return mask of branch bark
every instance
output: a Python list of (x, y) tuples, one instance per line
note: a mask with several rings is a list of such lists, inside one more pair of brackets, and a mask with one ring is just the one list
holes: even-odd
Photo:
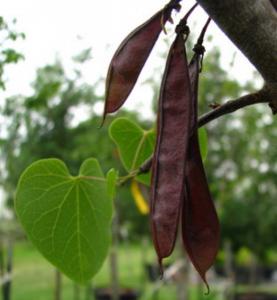
[(242, 52), (256, 68), (263, 77), (266, 82), (277, 84), (277, 61), (276, 57), (277, 49), (277, 13), (270, 0), (261, 0), (257, 1), (249, 0), (196, 0), (206, 11), (228, 37)]
[[(276, 101), (272, 100), (277, 98), (276, 97), (276, 90), (272, 90), (265, 86), (264, 88), (254, 93), (248, 94), (234, 100), (231, 100), (227, 102), (213, 110), (205, 114), (198, 119), (198, 126), (199, 128), (212, 121), (226, 114), (232, 113), (239, 109), (252, 105), (260, 103), (268, 103), (272, 110), (275, 115), (277, 112)], [(273, 93), (275, 96), (274, 98)]]
[[(222, 116), (236, 111), (247, 106), (254, 105), (260, 103), (268, 103), (272, 110), (273, 114), (277, 114), (277, 90), (274, 84), (265, 85), (261, 90), (254, 93), (248, 94), (241, 97), (237, 99), (228, 101), (217, 108), (199, 117), (198, 122), (198, 128), (199, 128), (216, 119)], [(139, 168), (132, 173), (132, 178), (140, 174), (146, 173), (150, 170), (152, 163), (153, 155), (150, 156)], [(130, 179), (128, 176), (124, 182)]]

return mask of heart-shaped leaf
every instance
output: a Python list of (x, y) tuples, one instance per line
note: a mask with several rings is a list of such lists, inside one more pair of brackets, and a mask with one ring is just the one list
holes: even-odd
[[(121, 160), (126, 170), (130, 172), (137, 169), (145, 160), (151, 156), (154, 150), (155, 142), (155, 134), (153, 130), (145, 131), (140, 126), (126, 118), (119, 118), (112, 122), (110, 129), (110, 135), (113, 141), (114, 141), (118, 148)], [(137, 180), (145, 184), (150, 185), (150, 171), (148, 174), (144, 174), (137, 176)]]
[[(80, 283), (85, 283), (100, 269), (106, 257), (111, 238), (112, 200), (107, 187), (107, 182), (96, 159), (88, 159), (82, 165), (78, 176), (71, 176), (66, 166), (62, 161), (55, 159), (44, 159), (34, 163), (25, 170), (20, 179), (17, 189), (15, 204), (17, 214), (29, 238), (38, 249), (49, 261), (70, 278)], [(110, 186), (110, 190), (114, 189)]]

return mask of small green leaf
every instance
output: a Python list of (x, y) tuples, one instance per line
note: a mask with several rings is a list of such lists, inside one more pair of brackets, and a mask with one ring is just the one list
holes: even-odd
[(208, 151), (208, 141), (207, 132), (205, 128), (202, 127), (198, 129), (198, 135), (200, 147), (201, 156), (203, 161), (205, 161), (207, 157)]
[[(145, 160), (151, 156), (154, 150), (155, 142), (155, 134), (153, 130), (146, 131), (136, 124), (128, 119), (124, 118), (119, 118), (112, 122), (109, 131), (112, 139), (118, 147), (121, 160), (126, 170), (130, 172), (137, 169)], [(150, 172), (147, 174), (139, 175), (136, 179), (141, 182), (148, 185), (150, 184), (150, 176), (151, 178)]]
[(82, 165), (78, 176), (71, 176), (66, 166), (62, 161), (55, 159), (45, 159), (36, 162), (29, 166), (21, 176), (17, 189), (15, 204), (17, 214), (29, 238), (43, 255), (55, 266), (70, 278), (80, 283), (86, 283), (100, 269), (107, 255), (111, 237), (112, 200), (108, 193), (107, 182), (96, 159), (87, 159)]

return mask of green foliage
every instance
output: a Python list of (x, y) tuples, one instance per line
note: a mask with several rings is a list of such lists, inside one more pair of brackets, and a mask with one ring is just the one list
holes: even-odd
[(109, 184), (108, 184), (96, 159), (87, 159), (82, 165), (78, 176), (71, 176), (64, 163), (56, 159), (46, 159), (35, 162), (25, 170), (20, 179), (17, 190), (15, 205), (17, 214), (29, 238), (44, 256), (67, 275), (74, 280), (81, 283), (87, 282), (100, 269), (107, 255), (111, 237), (110, 229), (112, 214), (112, 199), (109, 191), (114, 190), (115, 180), (114, 172), (109, 172)]
[[(20, 38), (25, 38), (25, 35), (16, 31), (12, 28), (11, 29), (12, 25), (7, 23), (4, 19), (4, 18), (0, 16), (0, 89), (4, 90), (5, 88), (5, 79), (4, 77), (5, 69), (7, 65), (17, 63), (24, 58), (24, 56), (13, 48), (11, 48), (11, 44)], [(12, 22), (15, 23), (15, 20)]]
[(83, 63), (91, 59), (91, 48), (87, 48), (82, 51), (77, 55), (73, 57), (73, 60), (78, 63)]
[[(23, 174), (18, 187), (16, 206), (18, 214), (31, 240), (49, 260), (74, 280), (85, 281), (95, 273), (105, 258), (109, 241), (110, 222), (112, 205), (111, 198), (117, 193), (118, 216), (120, 225), (128, 229), (129, 236), (149, 234), (147, 219), (138, 214), (131, 199), (128, 183), (116, 191), (115, 187), (118, 180), (118, 173), (133, 173), (153, 152), (155, 140), (155, 131), (143, 129), (135, 113), (119, 112), (120, 116), (132, 116), (132, 121), (126, 118), (120, 118), (112, 122), (110, 129), (110, 136), (115, 143), (117, 150), (108, 138), (108, 125), (98, 130), (101, 119), (95, 112), (94, 107), (103, 98), (96, 95), (95, 87), (83, 83), (81, 71), (75, 69), (75, 76), (68, 76), (59, 61), (38, 70), (33, 86), (33, 94), (27, 97), (18, 96), (7, 99), (3, 108), (7, 137), (1, 138), (2, 150), (1, 158), (5, 166), (2, 177), (5, 190), (11, 200), (20, 174), (30, 164), (39, 158), (56, 157), (64, 161), (73, 173), (77, 173), (80, 165), (87, 157), (97, 157), (105, 172), (112, 167), (105, 180), (96, 161), (92, 169), (97, 171), (102, 181), (82, 177), (91, 175), (91, 170), (84, 171), (84, 164), (78, 176), (70, 176), (63, 162), (56, 160), (45, 160), (32, 164)], [(224, 117), (207, 126), (209, 137), (209, 155), (206, 129), (199, 129), (199, 136), (202, 158), (204, 159), (212, 192), (220, 212), (223, 238), (231, 239), (236, 251), (243, 243), (261, 256), (269, 249), (276, 249), (276, 211), (274, 203), (276, 192), (276, 167), (274, 163), (277, 153), (272, 141), (276, 140), (276, 126), (265, 111), (252, 108), (243, 113)], [(208, 110), (209, 104), (238, 96), (246, 88), (230, 77), (220, 66), (220, 52), (215, 49), (205, 56), (204, 69), (201, 76), (199, 101), (201, 114)], [(81, 54), (74, 57), (77, 67), (89, 59), (91, 54), (90, 49), (85, 49)], [(2, 60), (5, 64), (18, 61), (11, 48), (2, 52), (6, 59)], [(36, 167), (54, 162), (54, 173), (65, 178), (50, 176), (47, 170)], [(158, 84), (151, 73), (151, 79), (145, 82), (153, 87), (154, 95), (158, 95)], [(74, 123), (74, 116), (79, 109), (86, 112), (86, 118)], [(95, 206), (105, 205), (93, 218), (89, 203)], [(149, 185), (150, 173), (137, 177), (140, 182)], [(42, 191), (61, 183), (37, 201), (30, 202), (41, 195)], [(77, 234), (78, 211), (83, 214), (79, 220), (80, 230)], [(97, 223), (105, 223), (101, 228), (101, 234), (97, 233)], [(39, 174), (38, 178), (28, 181), (33, 172)], [(58, 208), (67, 192), (62, 211)], [(88, 199), (82, 191), (83, 187), (92, 197)], [(92, 243), (87, 247), (83, 235)], [(66, 257), (61, 259), (61, 251), (66, 251)], [(61, 250), (66, 243), (70, 245), (67, 250)], [(55, 245), (54, 252), (50, 251), (52, 241)], [(54, 227), (53, 238), (48, 235)], [(67, 231), (74, 235), (70, 238)], [(243, 238), (238, 232), (244, 232)], [(25, 206), (30, 204), (25, 213)], [(63, 218), (56, 218), (59, 213)], [(93, 182), (93, 186), (86, 183)], [(79, 191), (79, 197), (75, 194)]]
[[(4, 162), (2, 174), (2, 183), (11, 206), (14, 192), (20, 175), (28, 165), (32, 164), (26, 172), (33, 168), (33, 162), (39, 159), (53, 157), (59, 158), (65, 162), (73, 174), (78, 174), (78, 169), (82, 162), (89, 157), (98, 157), (105, 172), (113, 165), (120, 170), (120, 164), (113, 160), (113, 146), (108, 136), (107, 129), (98, 130), (101, 118), (95, 115), (92, 108), (99, 99), (94, 93), (94, 86), (90, 86), (79, 80), (80, 73), (75, 77), (68, 77), (60, 61), (37, 70), (37, 76), (33, 84), (33, 94), (27, 97), (17, 96), (7, 99), (3, 108), (4, 124), (7, 135), (3, 140), (1, 156)], [(85, 246), (82, 241), (82, 255), (89, 260), (88, 269), (83, 270), (84, 279), (80, 278), (80, 271), (70, 267), (71, 262), (65, 261), (56, 261), (62, 256), (56, 251), (51, 259), (38, 244), (27, 230), (23, 219), (22, 222), (26, 231), (34, 243), (45, 256), (60, 269), (70, 277), (78, 281), (89, 279), (100, 267), (107, 253), (110, 224), (101, 211), (101, 207), (100, 213), (96, 213), (96, 221), (101, 223), (101, 233), (97, 232), (97, 225), (91, 215), (91, 209), (85, 209), (85, 215), (90, 214), (88, 218), (81, 218), (82, 222), (81, 234), (89, 234), (91, 246)], [(90, 201), (94, 206), (94, 201), (98, 201), (98, 206), (106, 202), (106, 212), (109, 208), (111, 196), (114, 192), (117, 175), (111, 170), (108, 175), (107, 183), (105, 182), (99, 187), (101, 183), (90, 180), (93, 185), (87, 193), (91, 194), (95, 190), (98, 196), (91, 197)], [(61, 208), (61, 215), (66, 213), (68, 222), (76, 212), (76, 207), (72, 205), (77, 201), (72, 194), (65, 204), (72, 202), (71, 210)], [(76, 124), (71, 123), (76, 110), (81, 109), (89, 114), (80, 113), (84, 115)], [(57, 224), (57, 233), (60, 240), (65, 245), (68, 236), (62, 237), (63, 224)], [(29, 206), (27, 215), (40, 211), (33, 206)], [(38, 183), (33, 180), (29, 182), (30, 192)], [(87, 205), (87, 201), (84, 195), (80, 195), (80, 203)], [(62, 188), (70, 187), (74, 182), (73, 177), (71, 181)], [(74, 252), (77, 248), (71, 243), (68, 247)], [(20, 197), (21, 182), (17, 196)], [(90, 108), (86, 111), (87, 103), (90, 103)], [(42, 225), (47, 223), (44, 217)], [(32, 197), (22, 201), (28, 202)], [(37, 238), (43, 238), (42, 234)], [(21, 216), (19, 210), (17, 215)], [(53, 261), (54, 256), (58, 257)], [(51, 206), (51, 201), (47, 202)]]
[[(71, 78), (67, 75), (61, 63), (57, 62), (38, 69), (36, 78), (33, 84), (33, 93), (27, 97), (19, 95), (6, 99), (2, 112), (4, 119), (3, 129), (7, 134), (3, 141), (3, 146), (1, 155), (5, 165), (5, 171), (3, 171), (2, 177), (4, 188), (12, 204), (12, 196), (20, 175), (26, 167), (36, 160), (44, 158), (55, 157), (63, 160), (73, 172), (77, 172), (80, 165), (87, 157), (97, 157), (101, 164), (105, 172), (113, 165), (119, 168), (119, 163), (114, 162), (112, 155), (113, 147), (109, 140), (106, 127), (101, 130), (96, 129), (100, 123), (100, 118), (93, 113), (93, 106), (99, 99), (94, 92), (94, 86), (90, 86), (78, 80), (78, 76)], [(72, 121), (76, 110), (81, 109), (81, 118), (77, 123), (72, 125)], [(90, 109), (87, 103), (90, 103)]]
[[(13, 279), (12, 300), (48, 300), (53, 298), (54, 283), (53, 276), (53, 269), (38, 253), (30, 244), (24, 241), (15, 245), (14, 250), (14, 264), (17, 272)], [(153, 290), (156, 284), (149, 282), (143, 261), (151, 262), (155, 259), (155, 255), (152, 249), (152, 244), (149, 243), (145, 244), (141, 243), (135, 244), (131, 243), (125, 244), (120, 244), (118, 248), (118, 261), (120, 269), (119, 276), (119, 282), (120, 286), (137, 290), (141, 292), (140, 299), (147, 300), (153, 299)], [(100, 271), (93, 279), (93, 288), (109, 286), (110, 281), (110, 275), (109, 262), (106, 261)], [(169, 282), (160, 289), (158, 300), (176, 299), (176, 286), (174, 282)], [(73, 284), (69, 279), (62, 277), (62, 299), (66, 299), (70, 300), (76, 298), (76, 293)], [(190, 284), (190, 300), (199, 300), (199, 294), (203, 294), (203, 299), (222, 300), (221, 297), (212, 297), (205, 296), (203, 290), (198, 290), (194, 284)], [(79, 298), (83, 300), (90, 298), (94, 299), (91, 295), (91, 287), (88, 288), (80, 286), (78, 290), (80, 294)]]
[[(270, 109), (261, 104), (219, 119), (210, 124), (209, 141), (209, 154), (206, 163), (210, 185), (215, 199), (217, 199), (221, 218), (222, 236), (232, 241), (233, 248), (236, 252), (243, 246), (249, 248), (261, 261), (265, 262), (269, 250), (277, 252), (277, 222), (276, 195), (277, 191), (276, 184), (277, 170), (275, 161), (277, 156), (277, 149), (274, 145), (277, 136), (276, 125), (276, 119), (271, 114)], [(243, 235), (238, 234), (243, 231)]]
[(198, 135), (200, 147), (200, 150), (203, 161), (205, 161), (207, 157), (208, 153), (208, 138), (206, 129), (202, 127), (198, 131)]
[[(110, 136), (117, 146), (119, 151), (120, 158), (126, 170), (130, 173), (138, 168), (146, 159), (150, 157), (154, 150), (155, 140), (155, 134), (153, 130), (144, 130), (137, 124), (125, 118), (118, 118), (111, 124), (110, 129)], [(150, 173), (137, 176), (137, 180), (147, 185), (150, 185)]]
[[(155, 140), (156, 136), (154, 130), (144, 130), (136, 123), (126, 118), (118, 118), (113, 121), (110, 127), (110, 136), (117, 146), (120, 154), (120, 158), (125, 168), (129, 173), (137, 169), (146, 160), (153, 154), (155, 144)], [(208, 140), (207, 133), (205, 128), (200, 128), (198, 132), (202, 158), (205, 160), (207, 156), (208, 150)], [(151, 173), (137, 176), (137, 179), (141, 182), (145, 184), (150, 185), (150, 179)]]
[[(21, 173), (31, 164), (35, 161), (43, 158), (56, 157), (64, 161), (73, 174), (77, 174), (79, 166), (88, 157), (97, 157), (102, 167), (105, 172), (113, 167), (123, 173), (123, 169), (114, 146), (108, 136), (108, 126), (104, 126), (100, 131), (98, 127), (102, 118), (94, 113), (93, 107), (101, 98), (95, 95), (95, 87), (83, 83), (79, 78), (81, 71), (73, 78), (67, 75), (61, 63), (57, 61), (38, 70), (36, 78), (33, 84), (33, 93), (29, 96), (16, 96), (7, 99), (2, 111), (5, 119), (4, 125), (6, 129), (7, 135), (2, 141), (2, 150), (1, 154), (4, 164), (2, 171), (2, 183), (11, 206), (14, 192)], [(144, 218), (136, 212), (129, 190), (129, 185), (125, 184), (117, 192), (117, 197), (121, 200), (119, 205), (122, 210), (119, 217), (120, 227), (130, 228), (130, 236), (137, 236), (131, 232), (149, 232)], [(107, 187), (109, 196), (114, 195), (118, 171), (110, 170), (107, 176)], [(87, 112), (76, 124), (72, 123), (73, 115), (80, 109)], [(122, 115), (129, 116), (133, 119), (137, 119), (136, 115), (121, 112)], [(135, 221), (135, 226), (128, 226)]]
[(205, 113), (209, 108), (209, 104), (220, 103), (226, 99), (230, 99), (238, 97), (240, 93), (244, 88), (239, 82), (235, 79), (230, 78), (229, 74), (221, 66), (221, 54), (219, 48), (214, 48), (213, 51), (206, 53), (204, 57), (203, 70), (200, 77), (199, 90), (199, 108), (200, 114)]

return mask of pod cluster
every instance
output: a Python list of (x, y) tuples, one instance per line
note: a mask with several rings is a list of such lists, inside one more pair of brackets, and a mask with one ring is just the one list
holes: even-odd
[[(197, 131), (198, 81), (205, 49), (202, 45), (205, 32), (209, 23), (210, 19), (206, 23), (194, 47), (194, 55), (188, 64), (185, 43), (189, 33), (187, 22), (188, 17), (196, 6), (195, 4), (176, 27), (176, 36), (169, 51), (160, 90), (157, 123), (157, 136), (154, 154), (151, 165), (152, 169), (151, 192), (151, 208), (150, 215), (151, 219), (152, 237), (162, 271), (162, 260), (172, 254), (174, 248), (180, 223), (184, 247), (192, 263), (205, 283), (207, 284), (205, 276), (206, 272), (214, 262), (219, 246), (220, 229), (217, 215), (209, 189), (201, 157)], [(103, 122), (107, 113), (112, 113), (118, 110), (125, 102), (134, 86), (143, 67), (166, 22), (171, 21), (171, 14), (173, 10), (180, 10), (180, 0), (171, 0), (167, 5), (126, 37), (113, 56), (108, 72), (106, 84), (106, 96)]]

